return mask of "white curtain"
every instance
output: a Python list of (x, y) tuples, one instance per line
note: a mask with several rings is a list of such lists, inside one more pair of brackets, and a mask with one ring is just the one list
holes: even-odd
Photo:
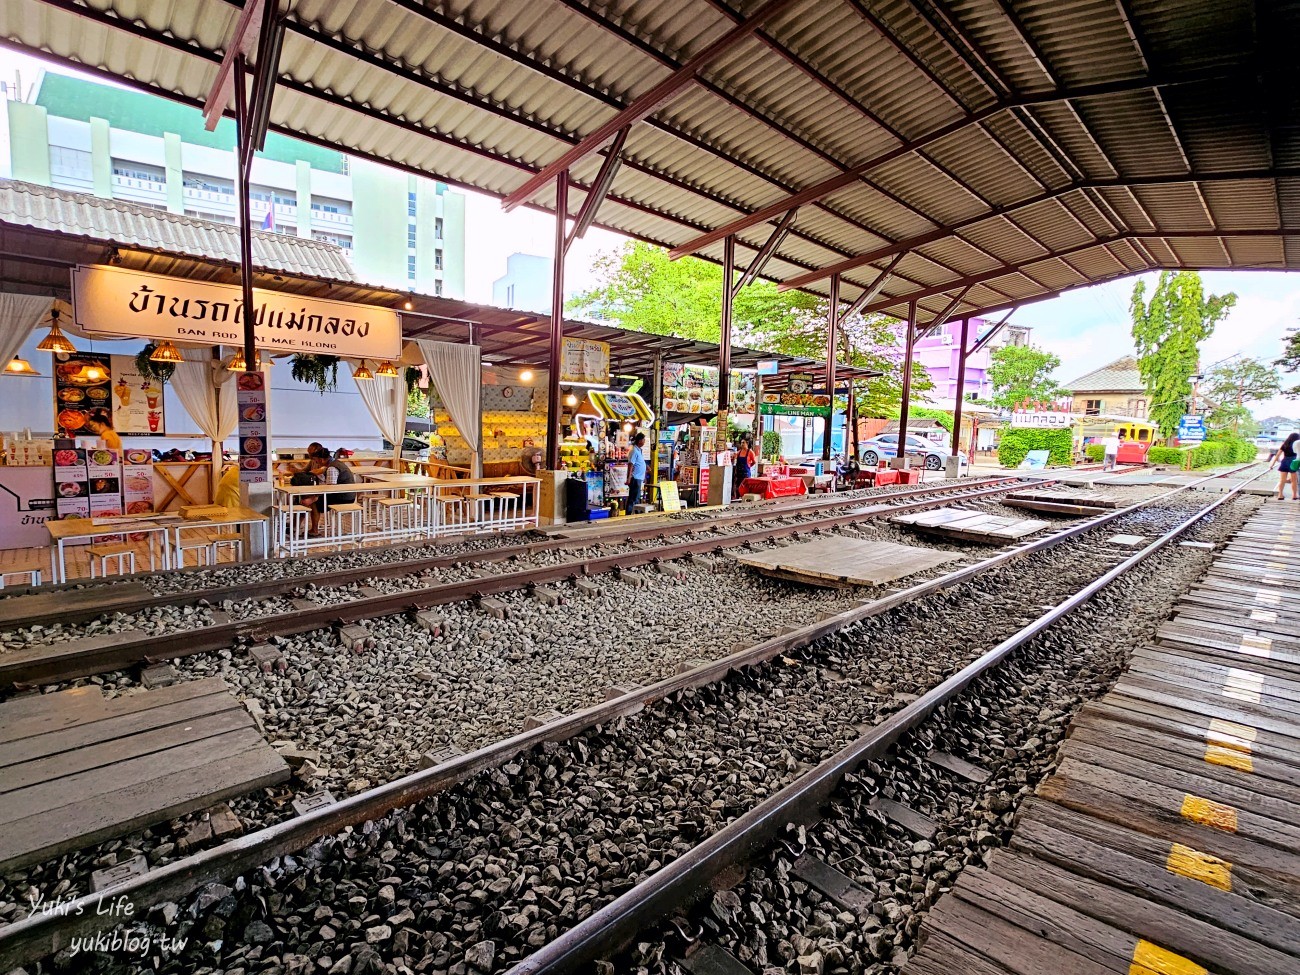
[(52, 304), (52, 297), (2, 293), (0, 297), (0, 370), (7, 366), (20, 349)]
[[(210, 348), (183, 348), (182, 352), (185, 362), (178, 363), (170, 382), (183, 407), (203, 433), (212, 440), (212, 496), (215, 497), (216, 484), (220, 476), (222, 443), (234, 432), (237, 425), (237, 402), (234, 373), (219, 371), (219, 360), (213, 359)], [(219, 388), (213, 382), (219, 378), (223, 379)]]
[(473, 473), (475, 477), (481, 477), (480, 431), (481, 360), (479, 346), (440, 342), (417, 338), (417, 343), (427, 366), (431, 380), (450, 416), (470, 448), (473, 458)]
[(394, 446), (394, 457), (400, 459), (401, 447), (405, 433), (407, 410), (407, 388), (403, 376), (389, 377), (376, 376), (373, 380), (356, 382), (358, 391), (371, 416), (382, 435)]

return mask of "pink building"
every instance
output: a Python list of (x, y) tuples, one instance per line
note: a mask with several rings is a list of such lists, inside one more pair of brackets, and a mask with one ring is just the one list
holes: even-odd
[[(933, 400), (955, 399), (957, 392), (957, 383), (960, 358), (961, 321), (951, 320), (945, 324), (939, 332), (929, 334), (917, 341), (913, 360), (923, 365), (934, 384), (934, 390), (926, 395)], [(1028, 345), (1029, 327), (1005, 326), (987, 347), (968, 357), (963, 392), (966, 399), (987, 399), (993, 392), (987, 375), (993, 349), (1005, 345)], [(976, 317), (970, 320), (967, 344), (972, 348), (981, 334), (994, 323)]]

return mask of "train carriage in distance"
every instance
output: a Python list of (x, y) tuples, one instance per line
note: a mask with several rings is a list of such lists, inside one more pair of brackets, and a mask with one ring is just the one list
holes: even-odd
[(1122, 440), (1117, 457), (1117, 463), (1130, 465), (1147, 463), (1147, 454), (1154, 442), (1157, 433), (1155, 425), (1146, 420), (1114, 415), (1080, 416), (1077, 428), (1081, 451), (1089, 444), (1098, 443), (1111, 436), (1121, 436)]

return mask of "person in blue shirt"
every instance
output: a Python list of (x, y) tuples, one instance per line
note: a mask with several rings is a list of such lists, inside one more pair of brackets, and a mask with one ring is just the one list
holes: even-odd
[(638, 432), (632, 439), (632, 447), (629, 456), (629, 490), (627, 506), (627, 510), (630, 514), (641, 500), (642, 488), (646, 474), (646, 461), (643, 449), (646, 438), (645, 434)]

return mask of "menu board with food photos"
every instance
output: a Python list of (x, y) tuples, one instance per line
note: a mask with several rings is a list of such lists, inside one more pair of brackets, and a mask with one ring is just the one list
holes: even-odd
[(148, 449), (128, 448), (122, 451), (122, 490), (125, 514), (143, 514), (152, 512), (154, 508), (152, 455)]
[(75, 441), (68, 439), (56, 439), (52, 457), (57, 511), (60, 518), (75, 517), (90, 517), (89, 492), (89, 481), (86, 450), (75, 446)]
[(267, 395), (265, 374), (261, 372), (246, 372), (237, 378), (238, 432), (240, 443), (240, 483), (265, 483), (269, 478), (267, 423)]
[[(663, 410), (670, 412), (714, 414), (718, 409), (720, 369), (712, 366), (680, 363), (668, 363), (663, 366), (662, 387)], [(754, 413), (756, 401), (756, 375), (753, 371), (733, 369), (731, 373), (730, 410), (740, 413)]]
[(111, 368), (113, 403), (113, 427), (120, 435), (157, 435), (165, 432), (165, 417), (163, 403), (163, 387), (159, 380), (142, 376), (136, 367), (134, 357), (125, 355), (112, 355)]
[(92, 419), (99, 419), (111, 428), (113, 424), (110, 357), (86, 353), (59, 354), (54, 359), (54, 384), (56, 437), (95, 436), (87, 426)]

